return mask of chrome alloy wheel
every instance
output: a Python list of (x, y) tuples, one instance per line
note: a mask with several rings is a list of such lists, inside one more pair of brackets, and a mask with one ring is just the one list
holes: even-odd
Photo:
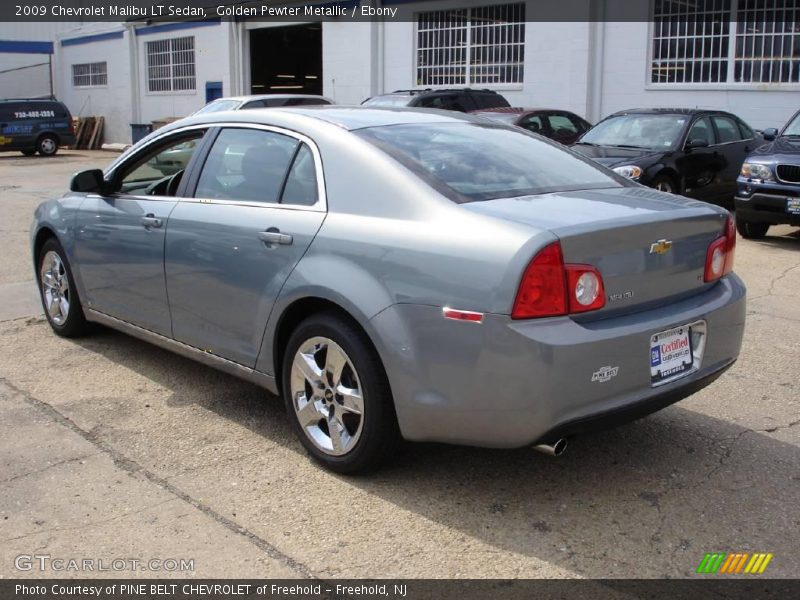
[(64, 325), (69, 315), (70, 303), (70, 294), (68, 277), (65, 266), (60, 256), (53, 250), (47, 252), (41, 264), (40, 279), (46, 309), (50, 318), (55, 325), (60, 326)]
[(343, 349), (334, 341), (325, 337), (312, 337), (302, 344), (293, 358), (290, 383), (292, 403), (300, 426), (315, 446), (328, 455), (341, 456), (352, 450), (360, 438), (363, 428), (364, 405), (361, 384), (352, 362)]

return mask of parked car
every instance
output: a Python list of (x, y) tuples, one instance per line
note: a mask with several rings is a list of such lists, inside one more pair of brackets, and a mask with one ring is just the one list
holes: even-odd
[[(734, 363), (739, 353), (745, 318), (745, 286), (732, 271), (735, 237), (733, 220), (725, 209), (643, 188), (548, 140), (468, 115), (428, 111), (319, 107), (202, 115), (168, 125), (147, 137), (105, 169), (77, 173), (66, 196), (42, 203), (35, 212), (31, 243), (43, 306), (54, 333), (68, 337), (86, 333), (88, 322), (100, 322), (283, 394), (293, 428), (312, 457), (336, 472), (355, 472), (378, 466), (401, 438), (507, 448), (534, 444), (547, 453), (560, 454), (568, 437), (654, 412), (707, 386)], [(148, 168), (149, 160), (189, 140), (199, 141), (185, 170), (163, 178)]]
[(21, 99), (17, 100), (0, 100), (0, 151), (19, 151), (28, 157), (38, 153), (43, 156), (54, 156), (61, 145), (67, 146), (75, 144), (75, 133), (71, 114), (65, 105), (60, 101), (35, 99), (29, 100)]
[(449, 89), (432, 89), (428, 88), (416, 90), (398, 90), (391, 93), (374, 96), (361, 103), (365, 106), (376, 107), (407, 107), (432, 108), (462, 112), (467, 112), (476, 110), (510, 106), (507, 100), (497, 92), (486, 89), (457, 88)]
[(220, 98), (207, 104), (193, 114), (201, 114), (233, 110), (241, 110), (261, 108), (293, 106), (324, 105), (334, 104), (334, 101), (323, 96), (299, 94), (266, 94), (264, 95), (256, 95)]
[(662, 191), (680, 194), (706, 201), (727, 204), (731, 203), (736, 191), (736, 180), (746, 155), (763, 143), (763, 138), (736, 116), (722, 111), (695, 109), (675, 109), (657, 108), (621, 111), (606, 118), (582, 136), (573, 149), (635, 181)]
[(592, 127), (588, 122), (571, 112), (560, 110), (511, 107), (500, 107), (471, 111), (476, 115), (500, 122), (517, 126), (537, 134), (547, 137), (565, 145), (570, 145), (577, 141), (580, 136)]
[(800, 111), (797, 111), (779, 133), (777, 129), (766, 129), (763, 133), (765, 138), (769, 143), (758, 148), (746, 158), (737, 181), (738, 192), (735, 200), (736, 218), (736, 225), (739, 232), (744, 238), (763, 238), (771, 225), (786, 224), (800, 227)]

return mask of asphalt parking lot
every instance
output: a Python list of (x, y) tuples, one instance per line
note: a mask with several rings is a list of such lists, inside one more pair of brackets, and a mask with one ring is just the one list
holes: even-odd
[[(748, 323), (740, 361), (711, 387), (645, 420), (573, 441), (565, 455), (556, 459), (528, 450), (498, 451), (430, 445), (410, 445), (395, 463), (371, 477), (351, 478), (332, 475), (311, 463), (290, 430), (281, 402), (258, 388), (108, 329), (74, 342), (51, 334), (37, 302), (27, 238), (33, 210), (40, 200), (64, 192), (71, 172), (110, 163), (111, 153), (77, 151), (46, 159), (9, 154), (0, 157), (0, 577), (116, 576), (271, 577), (500, 577), (692, 577), (706, 551), (774, 553), (766, 574), (775, 577), (800, 577), (800, 383), (800, 235), (796, 229), (776, 226), (764, 241), (738, 241), (735, 269), (748, 285)], [(15, 559), (22, 554), (68, 559), (194, 559), (194, 571), (60, 572), (16, 569)]]

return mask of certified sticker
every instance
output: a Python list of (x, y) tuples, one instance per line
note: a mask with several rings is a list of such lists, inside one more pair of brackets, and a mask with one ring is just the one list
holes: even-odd
[(788, 214), (795, 215), (800, 215), (800, 198), (795, 198), (789, 197), (791, 198), (787, 198), (786, 211)]

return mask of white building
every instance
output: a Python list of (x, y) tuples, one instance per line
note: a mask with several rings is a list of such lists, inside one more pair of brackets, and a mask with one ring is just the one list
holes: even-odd
[[(465, 86), (496, 89), (513, 105), (565, 108), (594, 121), (624, 108), (658, 106), (711, 107), (732, 111), (757, 128), (782, 125), (800, 106), (800, 11), (794, 12), (795, 0), (694, 0), (692, 15), (683, 0), (560, 0), (559, 15), (573, 14), (576, 21), (543, 22), (542, 1), (444, 0), (440, 1), (384, 0), (379, 4), (399, 10), (396, 19), (384, 22), (354, 22), (347, 18), (307, 23), (214, 20), (205, 22), (92, 24), (56, 35), (54, 42), (54, 91), (76, 115), (105, 115), (107, 122), (106, 141), (129, 141), (130, 124), (186, 115), (220, 95), (293, 91), (325, 94), (340, 103), (355, 104), (374, 94), (398, 89)], [(608, 21), (610, 15), (626, 15), (627, 21)]]

